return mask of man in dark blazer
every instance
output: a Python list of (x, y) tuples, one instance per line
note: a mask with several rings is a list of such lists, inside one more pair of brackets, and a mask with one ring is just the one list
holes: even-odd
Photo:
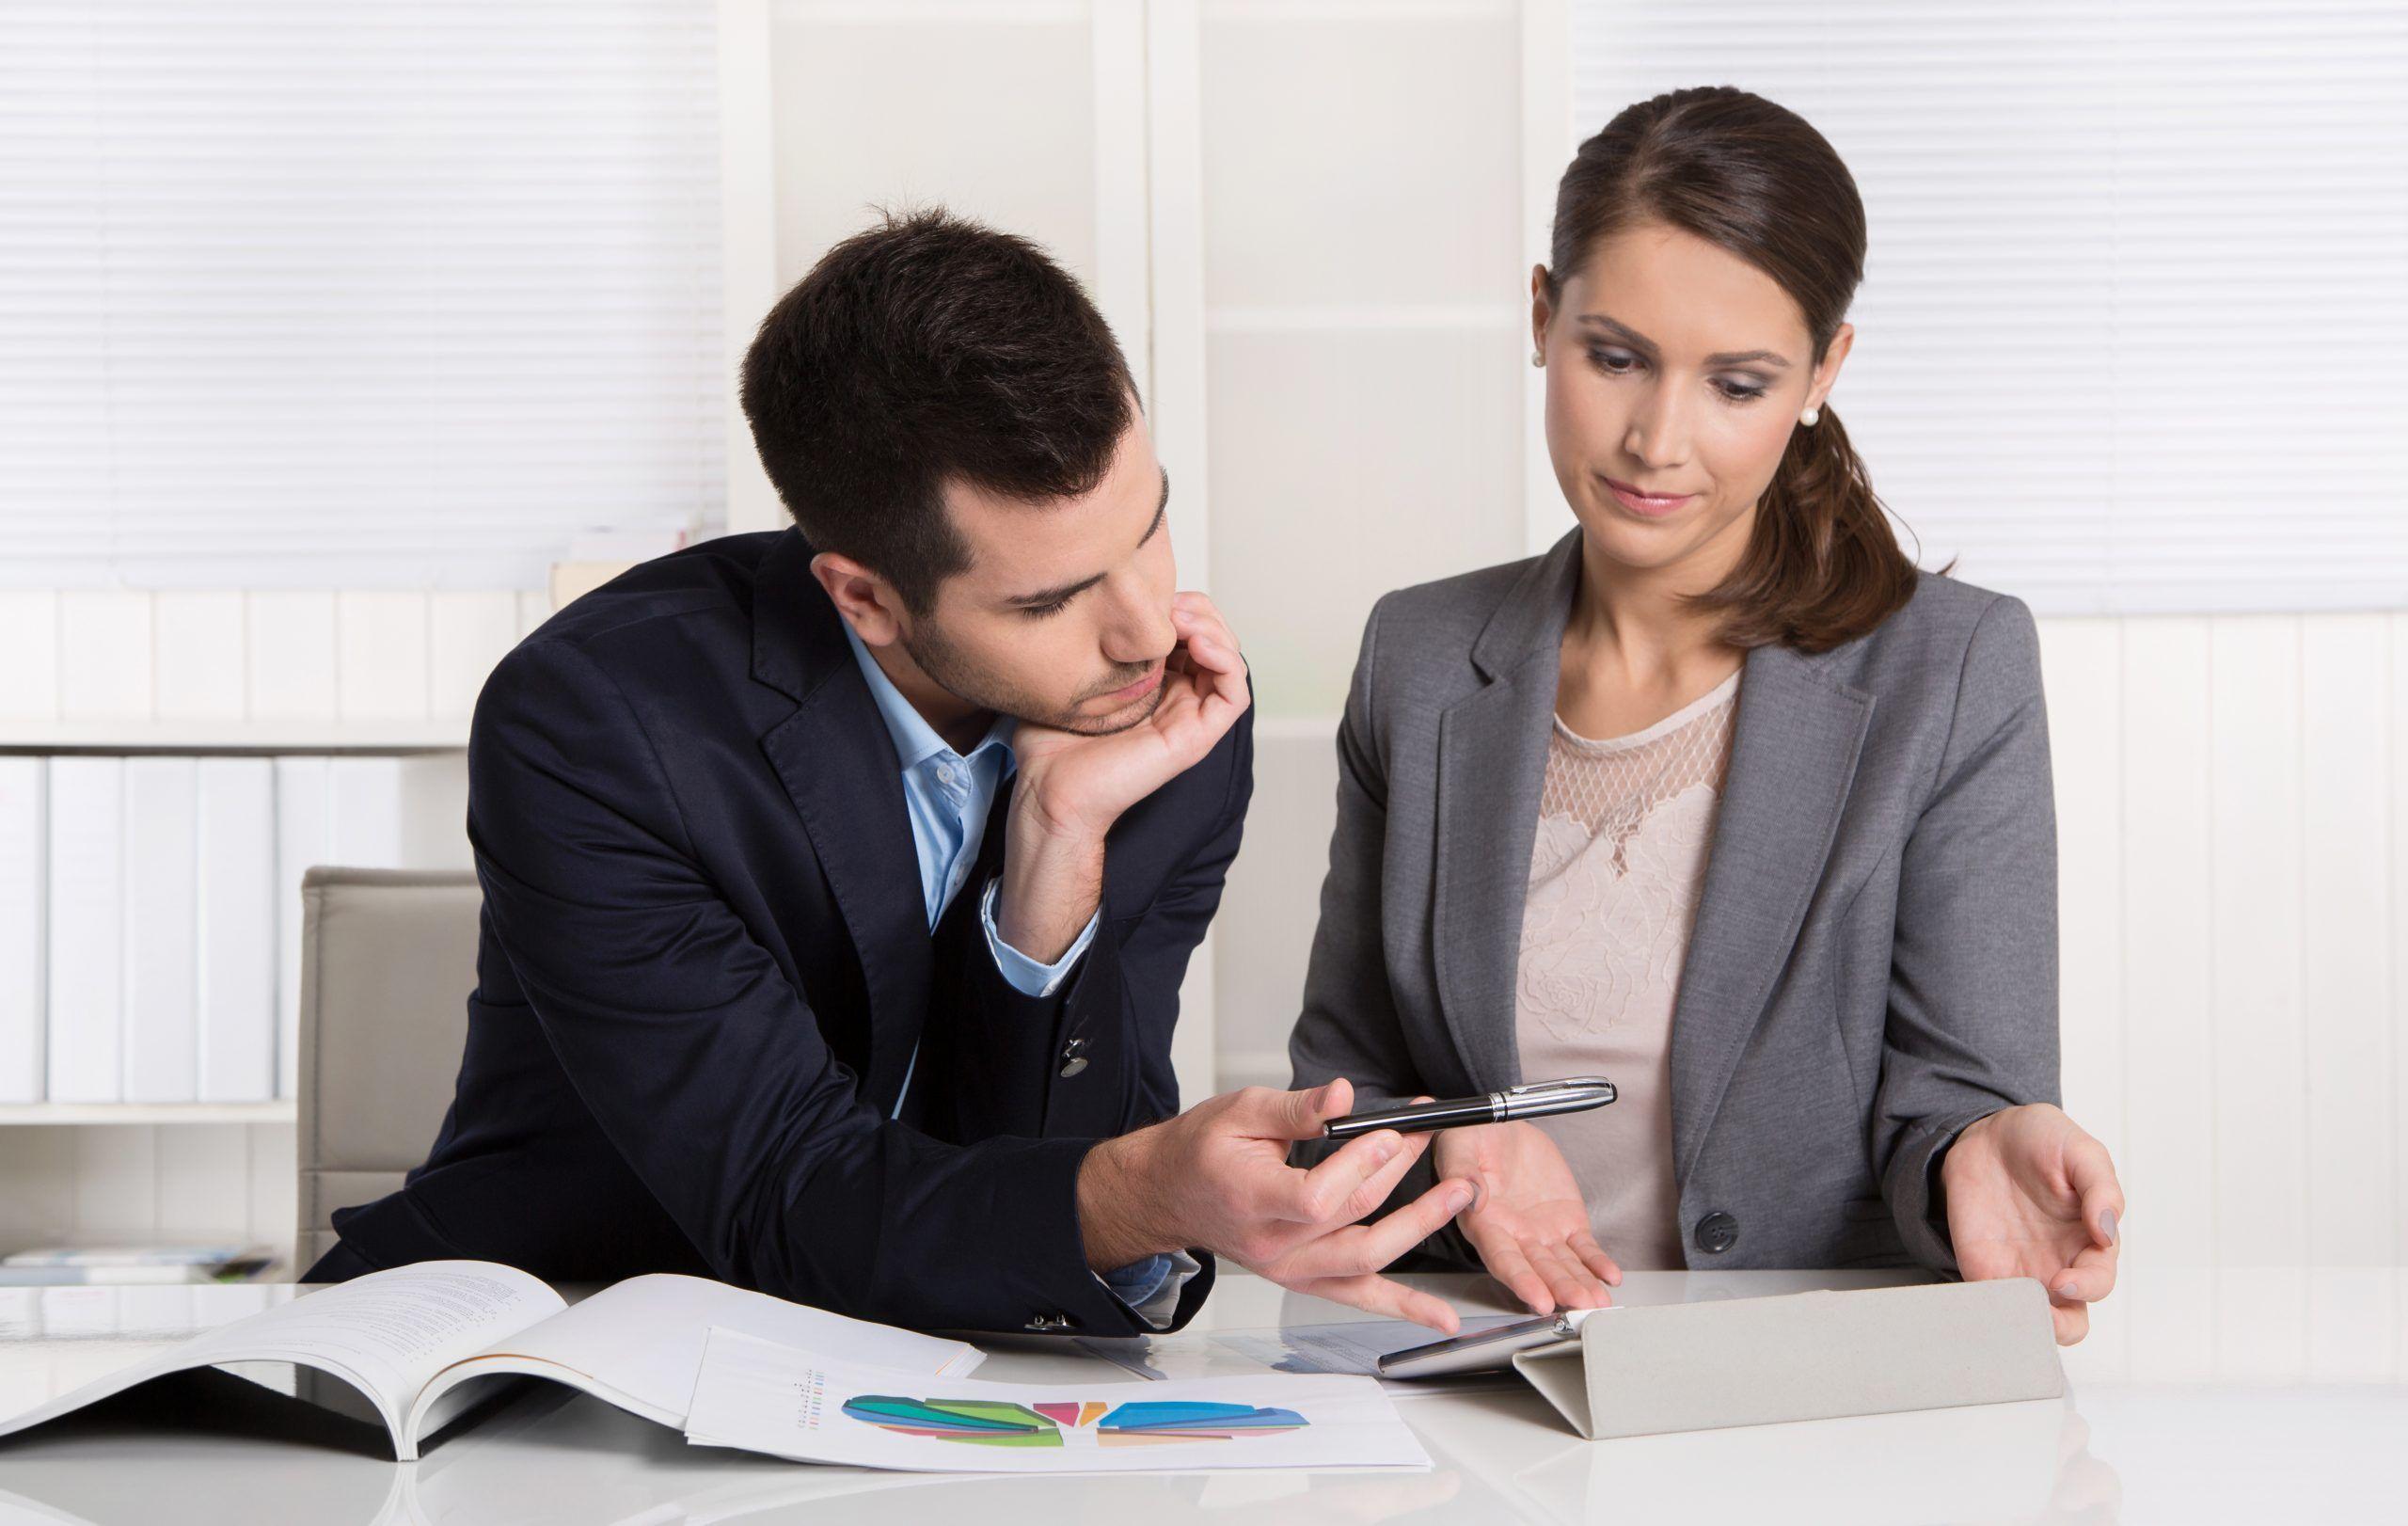
[(1206, 598), (1175, 591), (1164, 472), (1114, 337), (1075, 283), (1028, 243), (934, 213), (890, 220), (836, 246), (767, 317), (745, 362), (743, 401), (764, 465), (798, 527), (713, 540), (642, 565), (565, 608), (501, 661), (480, 695), (470, 739), (468, 829), (483, 895), (479, 965), (455, 1095), (429, 1156), (394, 1194), (332, 1215), (341, 1240), (303, 1279), (326, 1281), (432, 1258), (494, 1259), (560, 1281), (690, 1272), (866, 1318), (928, 1327), (1129, 1333), (1183, 1326), (1211, 1286), (1216, 1250), (1286, 1284), (1393, 1311), (1404, 1295), (1375, 1273), (1469, 1201), (1468, 1184), (1443, 1183), (1377, 1223), (1364, 1224), (1427, 1142), (1372, 1134), (1307, 1172), (1286, 1165), (1288, 1145), (1348, 1108), (1348, 1086), (1230, 1093), (1180, 1114), (1169, 1052), (1180, 979), (1219, 898), (1251, 790), (1250, 687), (1234, 639)]

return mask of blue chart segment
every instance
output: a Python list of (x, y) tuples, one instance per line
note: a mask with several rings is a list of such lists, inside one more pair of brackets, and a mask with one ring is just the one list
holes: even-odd
[(939, 1398), (920, 1399), (889, 1395), (862, 1395), (847, 1401), (842, 1409), (846, 1417), (895, 1432), (943, 1440), (992, 1446), (1061, 1447), (1064, 1429), (1094, 1426), (1098, 1445), (1125, 1446), (1215, 1441), (1284, 1434), (1309, 1424), (1296, 1410), (1228, 1403), (1138, 1401), (1115, 1406), (1096, 1401), (1069, 1401), (1025, 1406), (1006, 1402)]
[(1105, 1445), (1130, 1445), (1213, 1440), (1282, 1434), (1304, 1427), (1308, 1423), (1294, 1410), (1235, 1404), (1149, 1401), (1125, 1404), (1113, 1408), (1098, 1424), (1099, 1440)]

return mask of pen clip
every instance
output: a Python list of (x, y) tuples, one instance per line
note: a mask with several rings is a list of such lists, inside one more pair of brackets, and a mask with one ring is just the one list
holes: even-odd
[(1532, 1096), (1576, 1089), (1595, 1089), (1608, 1084), (1601, 1077), (1578, 1076), (1542, 1082), (1522, 1084), (1505, 1089), (1508, 1096)]

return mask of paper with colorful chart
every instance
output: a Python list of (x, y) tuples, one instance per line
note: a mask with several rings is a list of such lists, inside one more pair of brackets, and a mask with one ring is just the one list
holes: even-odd
[(694, 1444), (735, 1447), (800, 1460), (912, 1470), (1042, 1472), (1166, 1471), (1255, 1468), (1428, 1469), (1431, 1460), (1375, 1381), (1356, 1376), (1266, 1375), (1136, 1383), (1101, 1373), (1093, 1382), (1033, 1384), (942, 1377), (837, 1361), (721, 1327), (710, 1328), (685, 1432)]

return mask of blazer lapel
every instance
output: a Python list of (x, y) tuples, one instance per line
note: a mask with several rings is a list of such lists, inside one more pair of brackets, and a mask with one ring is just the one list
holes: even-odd
[(1785, 647), (1765, 645), (1748, 654), (1737, 698), (1729, 767), (1671, 1027), (1670, 1052), (1675, 1179), (1686, 1183), (1730, 1080), (1793, 948), (1831, 846), (1873, 709), (1873, 696), (1821, 677), (1807, 659)]
[(1440, 1006), (1459, 1057), (1474, 1088), (1490, 1090), (1521, 1081), (1514, 1030), (1519, 940), (1559, 677), (1560, 635), (1577, 580), (1579, 534), (1576, 529), (1533, 564), (1508, 594), (1473, 648), (1473, 660), (1491, 682), (1449, 707), (1440, 722), (1432, 941)]
[(763, 734), (760, 746), (800, 817), (859, 959), (869, 995), (869, 1060), (864, 1092), (883, 1112), (893, 1105), (920, 1034), (931, 981), (931, 940), (897, 755), (842, 633), (838, 616), (808, 569), (809, 549), (797, 532), (789, 532), (762, 564), (755, 580), (753, 676), (800, 701), (794, 712)]

